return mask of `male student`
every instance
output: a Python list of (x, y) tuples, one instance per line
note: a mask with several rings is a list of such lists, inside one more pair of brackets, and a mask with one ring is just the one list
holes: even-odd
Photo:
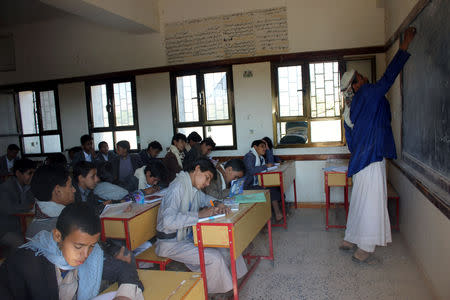
[[(267, 170), (268, 167), (272, 167), (274, 165), (271, 163), (266, 163), (264, 157), (266, 150), (266, 145), (265, 141), (261, 140), (256, 140), (252, 142), (250, 150), (244, 157), (244, 162), (246, 169), (246, 177), (244, 187), (247, 189), (256, 189), (260, 188), (256, 174), (261, 172)], [(280, 209), (281, 196), (281, 192), (279, 187), (269, 187), (272, 206), (273, 210), (275, 214), (275, 220), (279, 221), (284, 217)]]
[(61, 212), (54, 227), (49, 231), (42, 231), (37, 234), (4, 262), (0, 268), (0, 292), (2, 299), (33, 300), (49, 300), (68, 299), (87, 300), (97, 296), (100, 291), (101, 281), (118, 282), (119, 286), (115, 299), (143, 299), (142, 293), (143, 287), (135, 268), (131, 265), (115, 259), (104, 253), (98, 244), (101, 229), (100, 220), (92, 208), (85, 203), (74, 203), (65, 207)]
[(175, 179), (177, 173), (183, 170), (183, 162), (185, 155), (186, 137), (183, 133), (178, 133), (173, 136), (172, 140), (171, 145), (166, 155), (163, 160), (163, 162), (166, 167), (168, 171), (168, 177), (167, 179), (169, 183)]
[(189, 151), (185, 156), (184, 160), (183, 161), (183, 169), (185, 170), (189, 168), (191, 163), (193, 163), (201, 157), (207, 157), (214, 149), (216, 145), (212, 138), (208, 137), (203, 140), (200, 144), (197, 144), (193, 145)]
[[(198, 249), (193, 243), (192, 226), (196, 224), (200, 218), (211, 216), (218, 213), (230, 212), (222, 203), (212, 208), (210, 203), (211, 197), (206, 196), (201, 190), (207, 186), (216, 175), (215, 166), (207, 159), (202, 158), (190, 166), (189, 170), (178, 173), (175, 180), (171, 183), (166, 194), (163, 199), (159, 211), (157, 221), (157, 231), (156, 254), (163, 257), (167, 257), (173, 260), (185, 263), (188, 268), (195, 272), (200, 272)], [(206, 273), (209, 293), (227, 293), (233, 288), (232, 279), (229, 268), (229, 249), (223, 248), (205, 248)], [(239, 257), (236, 262), (237, 274), (238, 278), (242, 277), (248, 270), (243, 259)]]
[(74, 166), (73, 171), (73, 185), (75, 189), (75, 195), (74, 193), (75, 202), (85, 202), (92, 206), (99, 215), (100, 215), (104, 207), (104, 205), (110, 203), (103, 201), (105, 200), (99, 197), (100, 196), (95, 195), (93, 191), (97, 185), (99, 181), (99, 177), (97, 175), (97, 169), (94, 163), (89, 162), (85, 161), (80, 161)]
[(138, 180), (138, 184), (137, 189), (141, 190), (145, 195), (149, 195), (154, 193), (160, 190), (159, 185), (158, 187), (159, 182), (166, 180), (167, 174), (167, 169), (161, 161), (157, 160), (153, 160), (148, 164), (136, 170), (134, 175)]
[(94, 149), (93, 144), (93, 138), (89, 135), (85, 135), (81, 136), (80, 141), (82, 150), (83, 151), (75, 153), (71, 163), (72, 167), (78, 163), (80, 161), (84, 161), (93, 162), (96, 160), (97, 156)]
[(108, 143), (105, 141), (101, 141), (98, 145), (99, 152), (98, 153), (96, 157), (96, 162), (100, 162), (99, 163), (103, 162), (107, 162), (113, 160), (116, 155), (114, 152), (115, 151), (110, 151), (109, 148)]
[(57, 218), (66, 205), (74, 202), (74, 195), (75, 189), (72, 184), (72, 179), (67, 169), (61, 166), (45, 165), (37, 169), (31, 181), (31, 190), (36, 199), (35, 210), (35, 217), (34, 219), (27, 228), (26, 237), (30, 238), (42, 230), (52, 231), (56, 224)]
[(195, 131), (192, 131), (187, 137), (187, 142), (185, 147), (185, 151), (187, 152), (190, 151), (193, 146), (201, 142), (202, 140), (201, 136)]
[(14, 163), (20, 150), (18, 146), (14, 144), (10, 144), (7, 148), (7, 153), (4, 155), (0, 157), (0, 176), (11, 175), (13, 174), (13, 171)]
[(391, 116), (389, 102), (384, 96), (391, 86), (410, 56), (406, 51), (415, 34), (415, 28), (408, 28), (405, 32), (404, 38), (397, 53), (387, 68), (382, 78), (376, 84), (369, 84), (367, 79), (354, 70), (347, 71), (343, 76), (341, 82), (341, 89), (346, 94), (354, 94), (350, 106), (350, 118), (345, 120), (345, 131), (348, 147), (351, 153), (348, 170), (348, 177), (353, 176), (353, 186), (345, 236), (339, 249), (350, 250), (358, 246), (352, 257), (355, 262), (371, 264), (379, 262), (372, 254), (375, 250), (375, 245), (384, 246), (391, 241), (390, 223), (387, 208), (387, 190), (385, 162), (385, 158), (396, 158), (396, 150), (391, 125)]
[(143, 149), (139, 154), (144, 165), (147, 165), (152, 161), (157, 158), (157, 157), (162, 150), (162, 145), (157, 141), (151, 141), (153, 142), (149, 143), (147, 149)]
[(137, 154), (130, 153), (130, 143), (125, 140), (117, 142), (116, 147), (118, 156), (111, 161), (113, 171), (114, 183), (124, 188), (130, 192), (134, 191), (136, 180), (134, 176), (134, 172), (143, 165), (139, 155)]
[(238, 179), (244, 176), (245, 172), (245, 166), (244, 162), (240, 159), (232, 159), (225, 163), (224, 167), (220, 164), (216, 165), (217, 173), (217, 178), (211, 181), (210, 185), (203, 189), (206, 194), (218, 199), (223, 199), (229, 195), (229, 190), (231, 181)]
[(17, 213), (26, 212), (31, 210), (34, 204), (34, 196), (30, 189), (30, 185), (35, 169), (35, 163), (28, 159), (19, 159), (15, 161), (13, 169), (14, 175), (2, 184), (0, 186), (0, 245), (6, 247), (10, 252), (22, 244), (24, 241), (21, 231), (21, 225), (17, 216), (13, 215)]

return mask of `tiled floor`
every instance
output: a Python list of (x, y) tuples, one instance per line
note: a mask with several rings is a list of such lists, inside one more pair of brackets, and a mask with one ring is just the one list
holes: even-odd
[[(288, 218), (288, 229), (278, 228), (273, 228), (273, 236), (275, 259), (274, 267), (269, 261), (262, 261), (240, 293), (240, 299), (275, 299), (279, 300), (296, 299), (393, 299), (424, 300), (434, 298), (425, 281), (424, 277), (408, 251), (400, 233), (393, 231), (393, 242), (386, 247), (377, 247), (376, 255), (381, 261), (381, 265), (369, 266), (356, 264), (351, 259), (351, 254), (343, 252), (337, 249), (344, 234), (344, 229), (331, 229), (325, 232), (325, 211), (321, 209), (298, 209)], [(260, 233), (252, 244), (254, 252), (263, 254), (269, 252), (266, 243), (268, 233)], [(338, 220), (343, 220), (343, 214), (338, 213)], [(336, 216), (332, 215), (333, 223)]]

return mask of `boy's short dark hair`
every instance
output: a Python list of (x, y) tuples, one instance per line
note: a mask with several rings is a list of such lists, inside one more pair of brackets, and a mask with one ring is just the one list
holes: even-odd
[(211, 137), (208, 137), (204, 139), (201, 143), (202, 144), (206, 144), (207, 146), (211, 146), (213, 151), (214, 149), (216, 145), (216, 144)]
[(36, 164), (35, 162), (31, 160), (26, 158), (22, 158), (14, 161), (13, 172), (15, 175), (16, 171), (18, 171), (22, 174), (31, 169), (35, 169), (36, 168)]
[(92, 169), (96, 169), (96, 167), (94, 163), (86, 161), (79, 161), (73, 168), (73, 177), (76, 181), (77, 180), (80, 175), (85, 178)]
[(70, 175), (68, 171), (65, 167), (59, 166), (48, 165), (44, 165), (37, 169), (32, 179), (31, 184), (31, 190), (35, 197), (40, 201), (51, 201), (53, 191), (56, 185), (58, 185), (62, 187), (66, 185)]
[(232, 159), (225, 163), (224, 167), (225, 169), (229, 167), (231, 167), (233, 171), (237, 172), (241, 172), (241, 171), (245, 173), (246, 170), (245, 165), (242, 159)]
[(51, 165), (57, 165), (64, 166), (64, 168), (67, 164), (67, 159), (64, 154), (60, 153), (50, 153), (49, 155), (48, 153), (46, 160), (46, 164)]
[(158, 151), (162, 151), (162, 145), (157, 141), (152, 141), (152, 142), (148, 144), (147, 150), (150, 150), (150, 148), (160, 150)]
[(217, 173), (216, 169), (214, 165), (209, 159), (205, 158), (198, 158), (194, 163), (190, 165), (186, 171), (190, 172), (194, 171), (197, 166), (200, 166), (201, 173), (202, 172), (210, 171), (213, 175), (213, 177), (214, 181), (217, 177)]
[(120, 140), (122, 141), (117, 142), (116, 146), (117, 144), (117, 146), (127, 150), (128, 151), (130, 151), (130, 144), (129, 142), (125, 140)]
[(271, 149), (273, 148), (273, 144), (272, 140), (268, 137), (265, 137), (261, 140), (264, 140), (267, 144), (268, 148)]
[(20, 151), (20, 147), (19, 149), (18, 145), (14, 144), (9, 144), (7, 148), (7, 150), (12, 151)]
[(100, 218), (96, 213), (94, 208), (90, 205), (82, 202), (68, 204), (61, 212), (57, 220), (56, 227), (60, 232), (63, 239), (75, 230), (79, 230), (90, 235), (94, 235), (100, 233), (101, 229)]
[(81, 152), (82, 150), (83, 149), (79, 146), (77, 146), (73, 147), (66, 150), (70, 153), (71, 151), (72, 153)]
[(174, 145), (174, 142), (177, 141), (182, 140), (186, 142), (187, 140), (186, 136), (184, 134), (180, 133), (177, 133), (173, 136), (171, 144)]
[(187, 142), (192, 141), (198, 143), (202, 141), (202, 139), (200, 135), (195, 131), (194, 131), (190, 133), (187, 138)]
[(149, 170), (150, 172), (152, 177), (155, 177), (161, 180), (161, 181), (165, 181), (167, 179), (168, 175), (168, 171), (166, 167), (161, 161), (157, 160), (153, 160), (147, 165), (146, 166), (144, 170), (144, 174), (146, 174)]
[(258, 146), (261, 144), (265, 144), (263, 140), (254, 140), (251, 145), (251, 147)]
[(108, 162), (103, 162), (98, 165), (97, 168), (97, 175), (100, 179), (103, 182), (107, 182), (112, 183), (114, 180), (113, 174), (113, 170), (111, 162), (107, 161)]
[(80, 141), (81, 145), (83, 145), (87, 142), (93, 140), (93, 139), (90, 135), (86, 134), (86, 135), (81, 136)]
[(99, 141), (98, 148), (99, 150), (102, 146), (102, 145), (106, 144), (108, 146), (107, 142), (105, 141), (101, 141), (100, 143)]

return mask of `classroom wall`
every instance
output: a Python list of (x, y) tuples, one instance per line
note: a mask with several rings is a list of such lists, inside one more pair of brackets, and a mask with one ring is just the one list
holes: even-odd
[[(0, 29), (0, 33), (12, 33), (14, 37), (16, 65), (16, 71), (0, 73), (0, 85), (13, 83), (72, 77), (152, 67), (166, 65), (166, 58), (163, 43), (163, 32), (165, 23), (197, 18), (220, 15), (281, 6), (287, 6), (288, 18), (288, 31), (290, 52), (294, 52), (384, 45), (384, 9), (378, 5), (376, 0), (343, 0), (339, 1), (319, 0), (250, 0), (246, 1), (232, 0), (228, 1), (212, 0), (185, 1), (180, 0), (159, 1), (161, 33), (143, 34), (126, 33), (84, 20), (76, 16), (68, 16), (64, 18), (31, 24), (25, 24)], [(349, 15), (349, 11), (358, 11), (358, 13)]]
[[(409, 180), (396, 166), (388, 164), (388, 178), (400, 196), (400, 228), (402, 235), (426, 277), (430, 286), (438, 299), (450, 299), (450, 287), (448, 283), (450, 264), (450, 220), (431, 203)], [(397, 148), (398, 157), (401, 158), (402, 100), (400, 86), (400, 78), (397, 79), (387, 95), (391, 105), (392, 121), (392, 127)], [(386, 26), (387, 32), (387, 39), (389, 37), (388, 31), (394, 32), (408, 14), (416, 1), (400, 0), (402, 1), (386, 1), (386, 16), (390, 16), (387, 20)], [(395, 54), (399, 45), (398, 41), (386, 52), (386, 62), (390, 61)]]
[[(0, 84), (70, 77), (166, 65), (166, 58), (162, 41), (162, 34), (129, 34), (86, 21), (74, 16), (30, 25), (22, 25), (4, 29), (14, 34), (16, 53), (16, 72), (0, 73)], [(191, 2), (180, 0), (159, 1), (161, 24), (196, 18), (220, 15), (281, 6), (287, 6), (290, 52), (296, 52), (384, 45), (384, 8), (375, 0), (345, 0), (339, 1), (317, 0), (253, 0), (245, 1), (231, 0), (227, 2), (215, 0), (202, 0)], [(233, 65), (233, 74), (237, 143), (237, 150), (212, 152), (216, 156), (243, 155), (248, 152), (250, 141), (265, 136), (273, 137), (271, 102), (271, 78), (269, 62), (251, 64)], [(169, 77), (168, 73), (136, 76), (137, 99), (141, 146), (145, 147), (149, 140), (158, 139), (164, 147), (169, 145), (173, 134)], [(64, 148), (78, 145), (80, 136), (88, 131), (85, 99), (84, 82), (59, 85)], [(323, 175), (324, 161), (304, 161), (296, 163), (298, 200), (302, 202), (324, 202)], [(314, 148), (275, 149), (275, 154), (325, 154), (348, 153), (347, 147), (322, 147)], [(377, 57), (377, 72), (384, 70), (384, 55), (380, 53)], [(343, 201), (343, 192), (332, 193), (333, 201)], [(287, 189), (287, 201), (293, 201), (293, 187)], [(242, 75), (245, 70), (253, 70), (253, 77), (245, 79)], [(349, 15), (349, 11), (357, 10), (358, 14)]]

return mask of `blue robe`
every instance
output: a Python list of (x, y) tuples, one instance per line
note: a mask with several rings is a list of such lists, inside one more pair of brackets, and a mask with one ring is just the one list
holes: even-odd
[(371, 163), (383, 160), (383, 158), (396, 158), (396, 150), (391, 125), (391, 118), (390, 105), (385, 95), (392, 85), (411, 54), (403, 50), (399, 50), (387, 68), (382, 78), (376, 84), (365, 84), (357, 91), (352, 100), (350, 111), (350, 118), (354, 125), (353, 129), (344, 124), (345, 130), (345, 134), (349, 150), (351, 153), (348, 170), (348, 176), (350, 177), (363, 169)]

